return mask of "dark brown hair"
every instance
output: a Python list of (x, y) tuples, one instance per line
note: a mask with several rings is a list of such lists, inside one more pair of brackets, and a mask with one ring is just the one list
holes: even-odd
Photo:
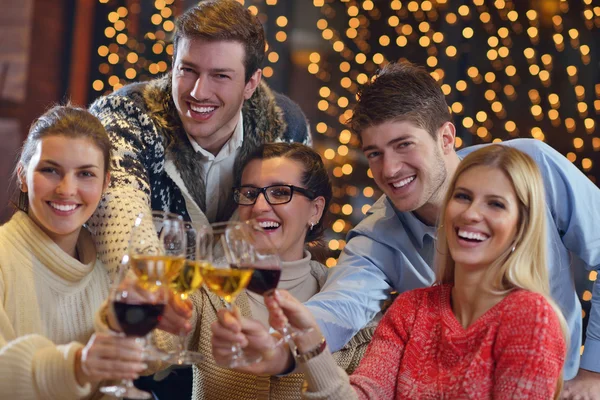
[(176, 29), (173, 40), (173, 60), (176, 60), (178, 44), (182, 38), (195, 39), (201, 39), (209, 41), (228, 41), (239, 42), (244, 46), (245, 52), (244, 64), (245, 70), (245, 82), (249, 81), (250, 77), (262, 66), (265, 54), (265, 36), (263, 27), (259, 20), (248, 10), (235, 0), (209, 0), (201, 2), (188, 10), (176, 20)]
[(437, 140), (437, 131), (444, 123), (451, 120), (445, 97), (440, 87), (437, 83), (425, 69), (409, 62), (392, 63), (382, 68), (372, 80), (361, 87), (358, 93), (358, 101), (353, 110), (353, 115), (349, 122), (350, 128), (360, 136), (362, 131), (368, 127), (391, 121), (408, 121), (429, 132), (433, 138)]
[(319, 154), (311, 148), (299, 143), (267, 143), (260, 147), (246, 158), (241, 167), (242, 172), (252, 160), (262, 160), (280, 157), (295, 161), (302, 165), (303, 171), (301, 178), (301, 183), (303, 187), (313, 192), (316, 197), (322, 196), (325, 201), (323, 214), (318, 222), (312, 229), (307, 232), (305, 242), (313, 242), (321, 239), (324, 231), (324, 221), (332, 196), (332, 186), (329, 176), (322, 160)]
[[(104, 166), (104, 175), (110, 170), (111, 144), (107, 133), (100, 121), (87, 110), (66, 104), (68, 105), (55, 105), (33, 122), (22, 148), (17, 166), (22, 165), (23, 169), (21, 175), (25, 174), (31, 160), (36, 151), (37, 145), (42, 139), (52, 136), (62, 136), (74, 139), (86, 139), (92, 142), (103, 154)], [(21, 210), (27, 212), (28, 208), (28, 194), (20, 190), (16, 206)], [(17, 175), (17, 168), (14, 173)]]

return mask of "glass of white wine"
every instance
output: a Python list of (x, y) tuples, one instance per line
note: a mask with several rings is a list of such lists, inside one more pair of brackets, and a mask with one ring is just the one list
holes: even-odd
[[(153, 231), (144, 220), (145, 216), (141, 214), (136, 218), (129, 242), (129, 262), (131, 269), (139, 279), (142, 285), (146, 284), (150, 286), (157, 285), (163, 285), (167, 287), (170, 283), (179, 273), (185, 262), (187, 247), (187, 237), (183, 218), (177, 214), (161, 211), (153, 211), (151, 215)], [(169, 359), (170, 355), (148, 344), (145, 350), (149, 359)]]
[(148, 232), (143, 221), (144, 215), (140, 214), (135, 221), (129, 244), (129, 260), (132, 270), (142, 281), (155, 282), (162, 284), (168, 284), (179, 272), (185, 260), (187, 245), (184, 221), (181, 216), (163, 211), (152, 211), (151, 216), (155, 232)]
[[(244, 222), (230, 222), (211, 224), (212, 232), (213, 252), (211, 266), (202, 270), (205, 284), (209, 289), (223, 300), (227, 309), (233, 312), (233, 304), (238, 295), (245, 289), (252, 277), (253, 269), (244, 267), (239, 263), (248, 258), (248, 253), (254, 250), (248, 235), (248, 226)], [(233, 343), (231, 357), (227, 363), (229, 368), (240, 367), (258, 362), (263, 358), (258, 354), (248, 354), (243, 351), (238, 343)]]
[[(193, 227), (190, 223), (185, 223), (185, 231), (187, 238), (187, 244), (186, 259), (184, 264), (177, 275), (171, 280), (170, 287), (174, 295), (179, 297), (182, 301), (186, 301), (191, 294), (200, 288), (203, 282), (202, 270), (210, 267), (210, 261), (212, 258), (212, 236), (210, 226), (206, 225), (201, 226), (197, 229)], [(174, 364), (185, 365), (195, 364), (206, 360), (202, 354), (193, 351), (187, 350), (186, 345), (187, 336), (185, 332), (180, 332), (179, 338), (178, 349), (166, 360)]]

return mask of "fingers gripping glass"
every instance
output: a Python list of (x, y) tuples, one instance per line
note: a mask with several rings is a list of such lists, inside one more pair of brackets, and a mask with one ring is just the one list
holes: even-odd
[(274, 205), (285, 204), (290, 202), (296, 192), (312, 200), (316, 197), (312, 191), (292, 185), (272, 185), (263, 188), (259, 188), (252, 186), (244, 186), (233, 188), (234, 200), (238, 205), (251, 205), (255, 204), (260, 194), (262, 193), (269, 204)]

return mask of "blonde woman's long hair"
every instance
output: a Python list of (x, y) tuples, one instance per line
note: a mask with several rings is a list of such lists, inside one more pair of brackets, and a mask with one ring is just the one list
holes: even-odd
[[(438, 229), (436, 264), (437, 273), (436, 280), (438, 284), (454, 283), (455, 263), (449, 251), (444, 226), (446, 208), (453, 195), (457, 180), (466, 171), (475, 167), (482, 166), (499, 169), (511, 183), (517, 197), (519, 214), (517, 231), (513, 243), (488, 267), (483, 281), (489, 283), (489, 287), (483, 288), (491, 293), (505, 295), (516, 289), (523, 289), (543, 295), (553, 308), (558, 318), (568, 349), (568, 329), (562, 313), (550, 296), (547, 262), (545, 195), (542, 177), (538, 167), (530, 156), (509, 146), (497, 145), (488, 145), (467, 155), (460, 163), (451, 181), (444, 201), (440, 219), (441, 223)], [(557, 386), (556, 397), (562, 388), (562, 373)]]

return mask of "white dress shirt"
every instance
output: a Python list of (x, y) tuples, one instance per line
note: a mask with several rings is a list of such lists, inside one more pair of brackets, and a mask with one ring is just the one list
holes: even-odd
[(231, 196), (231, 189), (233, 185), (234, 175), (234, 164), (236, 156), (243, 143), (243, 116), (240, 110), (240, 117), (237, 125), (231, 137), (224, 145), (216, 156), (208, 151), (202, 148), (193, 138), (188, 135), (191, 144), (194, 149), (201, 157), (201, 162), (203, 166), (203, 177), (206, 189), (206, 209), (205, 214), (209, 222), (215, 222), (220, 206), (227, 204), (228, 197)]

